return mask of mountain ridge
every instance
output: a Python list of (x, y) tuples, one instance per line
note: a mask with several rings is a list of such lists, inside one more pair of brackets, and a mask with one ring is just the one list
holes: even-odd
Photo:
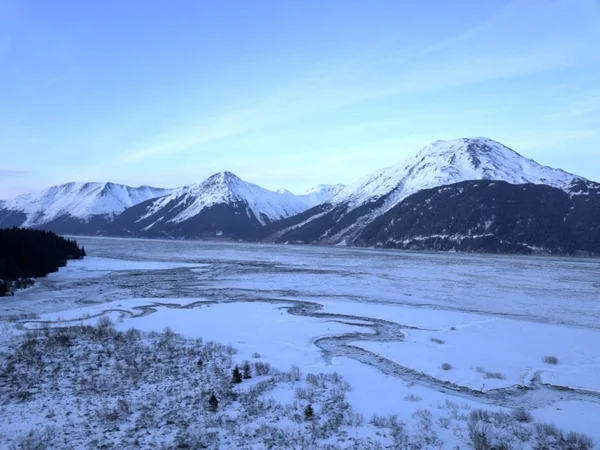
[(83, 183), (72, 182), (64, 184), (52, 186), (39, 192), (21, 195), (11, 200), (6, 201), (0, 211), (0, 226), (21, 226), (35, 228), (43, 227), (54, 231), (65, 232), (76, 229), (78, 224), (87, 229), (96, 228), (102, 224), (111, 220), (126, 209), (142, 201), (168, 193), (171, 190), (146, 186), (134, 187), (108, 182), (87, 182)]
[[(487, 138), (461, 138), (447, 141), (437, 141), (427, 146), (403, 162), (377, 170), (349, 185), (332, 198), (325, 208), (321, 208), (313, 218), (307, 218), (301, 223), (297, 223), (286, 229), (278, 230), (273, 237), (276, 242), (295, 241), (301, 240), (301, 229), (308, 227), (312, 219), (319, 222), (319, 238), (315, 241), (330, 244), (352, 244), (362, 229), (377, 217), (383, 214), (411, 195), (421, 190), (468, 180), (486, 179), (504, 181), (514, 184), (532, 183), (564, 188), (572, 181), (585, 179), (558, 169), (551, 168), (524, 157), (500, 143)], [(311, 224), (311, 233), (312, 239), (317, 232), (315, 224)]]
[[(132, 188), (112, 183), (71, 183), (44, 190), (50, 200), (36, 202), (35, 195), (27, 208), (16, 209), (0, 208), (0, 227), (32, 223), (63, 233), (147, 237), (186, 238), (220, 238), (287, 243), (346, 245), (438, 250), (527, 252), (540, 250), (551, 253), (570, 253), (584, 251), (600, 255), (600, 184), (562, 170), (542, 165), (493, 140), (486, 138), (462, 138), (446, 141), (437, 141), (425, 147), (403, 162), (377, 170), (349, 185), (318, 185), (297, 196), (284, 188), (273, 191), (243, 180), (229, 171), (215, 173), (201, 182), (169, 190), (148, 187)], [(60, 215), (71, 203), (63, 198), (63, 192), (76, 190), (84, 200), (89, 192), (98, 209), (83, 207), (72, 214)], [(136, 196), (126, 189), (139, 189), (147, 194)], [(119, 202), (119, 192), (127, 192), (127, 202)], [(19, 198), (24, 203), (32, 199), (26, 195)], [(100, 211), (105, 214), (89, 214)]]
[(140, 236), (221, 237), (255, 239), (260, 229), (274, 222), (300, 213), (313, 206), (323, 198), (329, 199), (339, 188), (335, 186), (324, 185), (313, 189), (309, 194), (295, 195), (286, 190), (271, 191), (241, 179), (229, 171), (225, 171), (212, 175), (200, 183), (182, 187), (165, 196), (144, 202), (127, 211), (116, 219), (107, 230), (111, 234), (126, 234)]

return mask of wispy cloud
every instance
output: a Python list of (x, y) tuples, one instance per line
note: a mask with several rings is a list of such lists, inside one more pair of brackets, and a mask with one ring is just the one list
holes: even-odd
[(265, 94), (262, 101), (252, 106), (240, 105), (238, 109), (219, 116), (200, 119), (195, 127), (166, 129), (143, 144), (124, 150), (117, 163), (128, 164), (174, 154), (200, 151), (208, 144), (266, 128), (301, 117), (394, 96), (410, 96), (479, 83), (546, 72), (600, 61), (600, 54), (596, 46), (600, 39), (600, 8), (597, 2), (590, 0), (563, 0), (552, 1), (514, 1), (483, 22), (444, 40), (403, 55), (395, 60), (394, 55), (382, 56), (379, 50), (361, 52), (359, 57), (313, 69), (288, 85)]

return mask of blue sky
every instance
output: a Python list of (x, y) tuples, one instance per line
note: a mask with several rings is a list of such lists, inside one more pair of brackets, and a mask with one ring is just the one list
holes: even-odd
[(198, 182), (218, 171), (231, 170), (243, 178), (269, 188), (285, 187), (298, 192), (320, 183), (349, 183), (371, 171), (399, 162), (434, 140), (473, 136), (488, 136), (543, 164), (554, 166), (600, 181), (600, 0), (446, 1), (315, 0), (147, 1), (0, 0), (0, 199), (70, 181), (105, 181), (173, 187)]

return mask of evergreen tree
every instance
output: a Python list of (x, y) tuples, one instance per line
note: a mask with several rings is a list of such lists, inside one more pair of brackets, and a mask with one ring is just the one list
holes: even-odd
[[(52, 272), (56, 272), (60, 267), (65, 266), (68, 259), (81, 259), (85, 254), (85, 250), (79, 247), (76, 241), (63, 238), (51, 232), (13, 227), (9, 229), (0, 229), (0, 281), (0, 295), (10, 290), (9, 282), (13, 282), (23, 278), (36, 277), (42, 277)], [(27, 286), (27, 283), (18, 283), (23, 286)]]
[(309, 404), (305, 407), (304, 412), (305, 421), (306, 420), (312, 420), (314, 417), (314, 412), (313, 408), (311, 404)]
[(209, 408), (209, 410), (215, 412), (218, 408), (218, 400), (214, 393), (212, 393), (210, 397), (208, 402)]
[(242, 383), (242, 374), (238, 366), (236, 365), (233, 370), (232, 373), (232, 381), (235, 385), (236, 384)]
[(244, 379), (248, 379), (252, 378), (251, 367), (248, 361), (244, 361), (242, 368), (243, 377)]

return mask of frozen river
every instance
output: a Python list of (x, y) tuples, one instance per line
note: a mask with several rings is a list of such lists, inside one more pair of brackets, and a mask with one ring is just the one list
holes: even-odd
[[(174, 268), (167, 273), (161, 270), (161, 277), (151, 270), (106, 272), (98, 284), (98, 272), (93, 273), (93, 282), (64, 276), (53, 276), (39, 283), (47, 288), (61, 288), (60, 303), (112, 300), (116, 290), (121, 298), (125, 292), (132, 297), (190, 297), (235, 294), (256, 298), (291, 297), (304, 299), (334, 298), (365, 302), (389, 303), (499, 315), (530, 320), (595, 328), (600, 328), (600, 259), (589, 259), (442, 253), (422, 253), (329, 247), (295, 246), (178, 241), (89, 238), (78, 238), (90, 256), (123, 260), (171, 263)], [(20, 295), (25, 300), (37, 292), (33, 290)], [(50, 304), (42, 307), (42, 311), (63, 306)], [(184, 266), (198, 264), (203, 267), (175, 267), (179, 264)], [(68, 292), (63, 289), (67, 286), (72, 289)]]
[[(42, 322), (78, 323), (109, 314), (123, 324), (147, 331), (170, 327), (188, 338), (201, 337), (234, 345), (246, 359), (257, 351), (282, 370), (294, 363), (308, 371), (339, 371), (354, 387), (348, 398), (359, 412), (366, 414), (398, 414), (407, 420), (423, 406), (442, 418), (446, 399), (467, 404), (466, 408), (526, 408), (535, 418), (600, 438), (600, 314), (600, 259), (437, 253), (421, 253), (333, 247), (291, 246), (214, 242), (86, 238), (76, 238), (85, 247), (89, 257), (75, 262), (1, 303), (0, 314), (40, 313)], [(560, 364), (553, 366), (543, 363), (544, 356), (556, 356)], [(452, 370), (442, 370), (443, 363), (448, 363)]]

